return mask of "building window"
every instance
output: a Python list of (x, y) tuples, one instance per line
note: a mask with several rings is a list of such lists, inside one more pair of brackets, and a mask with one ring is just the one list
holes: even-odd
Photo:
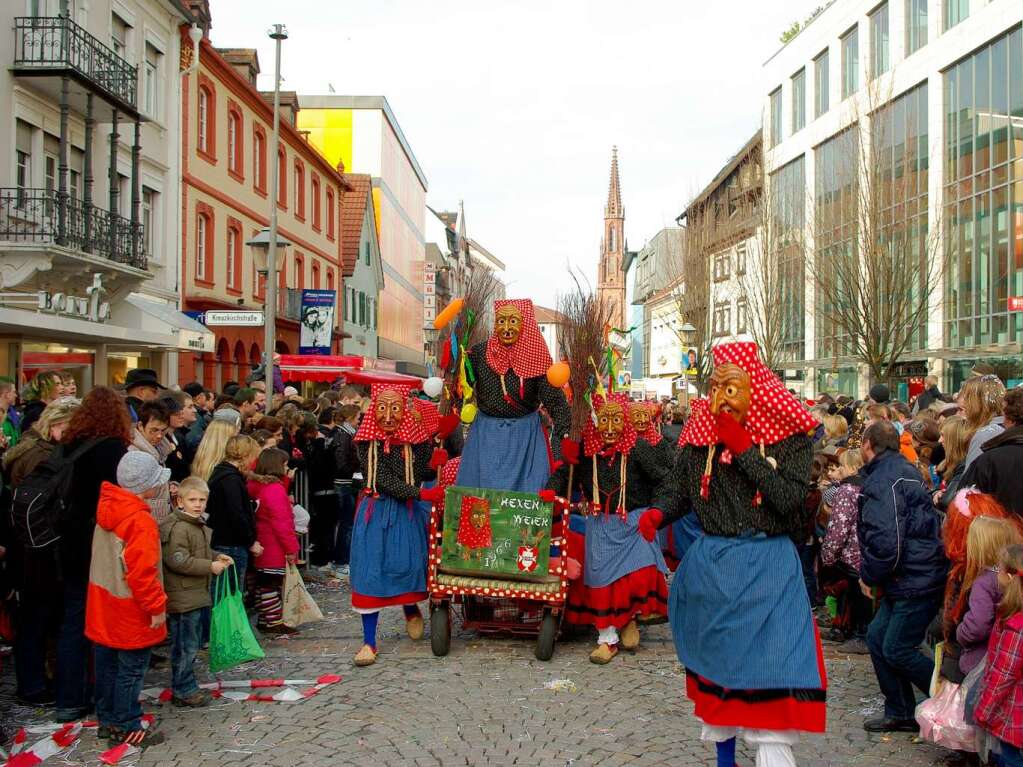
[(731, 331), (731, 306), (729, 302), (715, 302), (713, 313), (713, 334), (717, 337), (730, 335)]
[(115, 54), (123, 59), (128, 60), (128, 34), (130, 27), (127, 22), (116, 13), (111, 13), (111, 47)]
[(780, 143), (782, 136), (782, 90), (779, 88), (772, 92), (769, 97), (770, 103), (770, 146), (773, 147)]
[(329, 291), (334, 291), (335, 287), (334, 280), (334, 274), (333, 270), (328, 267), (326, 274), (326, 286)]
[(780, 325), (781, 347), (785, 359), (800, 360), (805, 359), (805, 254), (802, 243), (806, 223), (805, 214), (806, 183), (805, 156), (800, 156), (771, 174), (770, 221), (771, 231), (775, 233), (778, 258), (777, 268), (778, 272), (779, 294), (782, 298)]
[(713, 258), (713, 279), (717, 282), (729, 279), (730, 275), (730, 262), (729, 251), (726, 250), (716, 254)]
[(278, 155), (278, 177), (277, 204), (283, 208), (287, 208), (287, 175), (286, 154), (284, 148), (280, 147)]
[(334, 220), (335, 216), (334, 209), (334, 194), (333, 189), (328, 189), (326, 195), (326, 235), (329, 239), (333, 240), (335, 236), (335, 225)]
[(910, 55), (928, 43), (928, 0), (906, 0), (906, 56)]
[(1018, 26), (973, 53), (944, 72), (944, 209), (943, 222), (948, 275), (945, 279), (945, 346), (954, 349), (1023, 343), (1023, 312), (1010, 312), (1007, 299), (1023, 295), (1023, 170), (1019, 146), (1023, 145), (1023, 125), (1015, 115), (1023, 115), (1023, 89), (1019, 73), (1023, 72), (1023, 30)]
[(227, 237), (226, 280), (229, 291), (241, 293), (242, 265), (242, 235), (241, 222), (230, 218), (228, 222)]
[(21, 120), (16, 120), (16, 149), (15, 154), (16, 164), (15, 183), (17, 190), (17, 197), (16, 201), (17, 207), (22, 208), (26, 205), (28, 192), (26, 191), (32, 186), (32, 151), (33, 127), (28, 123)]
[(321, 231), (321, 206), (320, 183), (318, 176), (313, 174), (311, 180), (312, 225), (315, 231)]
[(317, 291), (320, 287), (320, 267), (318, 263), (314, 262), (311, 267), (312, 288)]
[[(46, 215), (52, 217), (55, 213), (53, 202), (56, 200), (57, 182), (57, 169), (58, 163), (57, 158), (54, 154), (48, 153), (44, 153), (44, 186), (46, 193)], [(49, 140), (49, 135), (45, 137)]]
[(739, 242), (736, 247), (736, 275), (745, 275), (747, 268), (747, 242)]
[(826, 50), (814, 60), (815, 97), (815, 117), (819, 117), (826, 113), (830, 107), (829, 101), (830, 85), (829, 52)]
[(792, 117), (791, 120), (791, 129), (792, 133), (796, 133), (804, 127), (806, 122), (806, 99), (805, 76), (805, 69), (802, 69), (791, 78)]
[(228, 108), (227, 134), (228, 168), (230, 174), (239, 180), (243, 180), (244, 156), (243, 139), (243, 117), (241, 111), (235, 103), (229, 101)]
[(746, 298), (739, 298), (736, 303), (736, 334), (742, 334), (748, 333), (748, 306)]
[(153, 250), (154, 236), (154, 216), (156, 209), (156, 202), (159, 194), (143, 186), (142, 191), (141, 214), (141, 222), (143, 229), (143, 251), (147, 256), (152, 257), (155, 255)]
[(304, 220), (305, 216), (305, 197), (304, 174), (304, 166), (297, 160), (294, 167), (295, 205), (294, 211), (296, 218)]
[(255, 189), (265, 195), (267, 186), (266, 175), (266, 140), (265, 133), (262, 126), (258, 125), (254, 125), (253, 136), (253, 179)]
[(371, 254), (370, 243), (366, 242), (364, 245), (364, 261), (366, 266), (371, 266)]
[(875, 78), (889, 70), (890, 64), (889, 19), (889, 7), (887, 2), (880, 6), (870, 15), (871, 75)]
[(858, 28), (854, 28), (841, 38), (842, 62), (842, 99), (848, 98), (858, 90), (859, 84), (859, 61)]
[(207, 82), (199, 86), (197, 101), (198, 105), (197, 119), (198, 123), (197, 147), (199, 154), (211, 162), (215, 162), (216, 135), (215, 94), (211, 83)]
[(144, 86), (145, 112), (154, 119), (159, 119), (162, 115), (161, 102), (160, 98), (161, 94), (160, 82), (162, 75), (162, 68), (163, 54), (154, 46), (146, 42), (145, 51)]
[(965, 20), (969, 15), (969, 0), (943, 0), (944, 6), (944, 30), (947, 30)]
[(367, 327), (367, 313), (366, 294), (360, 290), (358, 293), (358, 305), (359, 317), (358, 324), (362, 327)]
[(210, 265), (213, 248), (211, 240), (213, 232), (212, 219), (205, 213), (198, 213), (196, 219), (196, 254), (195, 269), (196, 279), (199, 281), (212, 283), (212, 277)]

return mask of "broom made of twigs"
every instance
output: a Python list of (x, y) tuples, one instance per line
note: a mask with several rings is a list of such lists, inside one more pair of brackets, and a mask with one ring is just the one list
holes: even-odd
[[(451, 344), (451, 333), (457, 328), (459, 346), (466, 352), (488, 337), (491, 329), (486, 321), (487, 310), (499, 287), (499, 281), (492, 271), (479, 267), (471, 272), (466, 288), (463, 305), (457, 319), (452, 321), (442, 336), (439, 348)], [(453, 364), (450, 370), (443, 371), (444, 387), (439, 406), (440, 415), (447, 415), (452, 411), (453, 403), (457, 398), (456, 393), (458, 382), (458, 364)]]
[[(559, 342), (562, 358), (568, 360), (570, 368), (569, 382), (572, 394), (569, 439), (578, 442), (591, 415), (591, 395), (606, 374), (605, 330), (610, 320), (611, 311), (600, 298), (591, 291), (585, 290), (576, 275), (570, 272), (575, 284), (575, 290), (558, 297), (558, 309), (562, 316), (559, 331)], [(567, 497), (571, 498), (574, 469), (570, 464)]]

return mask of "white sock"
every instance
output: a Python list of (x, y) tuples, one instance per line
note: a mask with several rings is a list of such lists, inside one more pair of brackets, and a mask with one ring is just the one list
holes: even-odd
[(617, 645), (619, 640), (617, 629), (613, 625), (604, 629), (600, 629), (598, 633), (598, 644), (607, 644), (611, 646)]
[(757, 748), (756, 767), (796, 767), (796, 762), (790, 745), (779, 743), (760, 743)]

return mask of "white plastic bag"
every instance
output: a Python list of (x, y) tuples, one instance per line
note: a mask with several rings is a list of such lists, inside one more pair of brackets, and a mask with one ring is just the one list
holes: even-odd
[(293, 509), (294, 525), (296, 533), (303, 534), (307, 533), (310, 520), (310, 514), (301, 504), (294, 504)]

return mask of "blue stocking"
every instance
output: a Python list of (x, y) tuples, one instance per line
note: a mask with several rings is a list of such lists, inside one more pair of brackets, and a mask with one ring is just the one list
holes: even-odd
[(368, 645), (375, 650), (376, 648), (376, 633), (379, 615), (380, 612), (362, 613), (363, 636), (364, 644)]
[(735, 767), (736, 740), (734, 737), (727, 740), (716, 743), (717, 755), (717, 767)]

